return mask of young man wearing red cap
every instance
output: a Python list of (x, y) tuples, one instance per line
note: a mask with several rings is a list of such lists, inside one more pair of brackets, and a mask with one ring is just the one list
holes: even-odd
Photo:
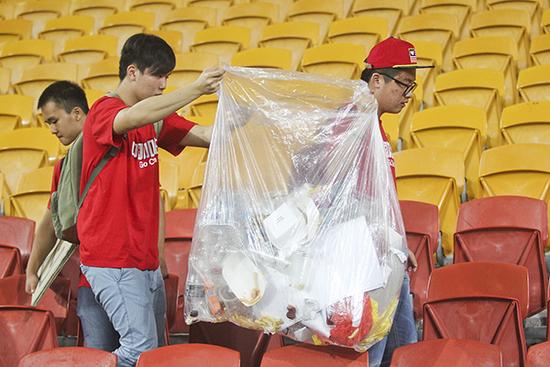
[[(424, 67), (417, 64), (416, 52), (414, 46), (410, 43), (396, 38), (390, 37), (374, 46), (365, 60), (366, 66), (360, 78), (368, 83), (370, 89), (378, 103), (378, 119), (385, 113), (398, 113), (405, 107), (417, 85), (415, 81), (416, 77), (416, 69)], [(409, 277), (406, 272), (399, 298), (399, 302), (390, 333), (382, 340), (369, 349), (369, 367), (389, 366), (393, 351), (397, 348), (417, 341), (417, 336), (410, 295)], [(384, 141), (388, 159), (395, 182), (395, 162), (392, 156), (391, 148), (380, 120), (380, 130)], [(409, 250), (408, 269), (416, 270), (417, 262), (413, 253)]]

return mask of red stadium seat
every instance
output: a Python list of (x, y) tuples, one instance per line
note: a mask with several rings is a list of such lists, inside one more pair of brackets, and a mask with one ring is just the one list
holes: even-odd
[(265, 354), (260, 367), (355, 367), (368, 367), (368, 353), (358, 353), (351, 349), (328, 346), (322, 346), (322, 347), (303, 344), (288, 346), (270, 351)]
[(233, 324), (228, 322), (218, 323), (199, 322), (190, 325), (189, 343), (211, 344), (229, 348), (240, 352), (241, 367), (258, 367), (266, 350), (270, 350), (279, 349), (282, 345), (282, 337), (278, 335), (271, 336), (258, 331), (242, 328)]
[(546, 292), (548, 281), (548, 277), (544, 253), (544, 248), (548, 238), (547, 225), (547, 209), (545, 201), (519, 196), (497, 196), (472, 201), (462, 204), (459, 213), (457, 228), (455, 235), (454, 262), (491, 261), (509, 263), (526, 266), (529, 272), (529, 315), (535, 314), (543, 310), (546, 306)]
[(498, 346), (471, 340), (439, 339), (410, 344), (399, 348), (394, 351), (390, 367), (411, 367), (444, 366), (477, 367), (479, 366), (490, 367), (502, 367), (502, 358), (500, 349)]
[[(67, 317), (69, 305), (70, 289), (70, 281), (62, 277), (58, 277), (44, 295), (36, 307), (50, 311), (54, 317), (58, 331), (60, 331), (63, 323)], [(25, 292), (25, 287), (26, 275), (15, 275), (6, 278), (0, 279), (0, 305), (10, 305), (31, 306), (31, 295)]]
[(34, 221), (25, 218), (17, 217), (2, 216), (0, 219), (0, 243), (6, 245), (17, 247), (20, 250), (23, 271), (25, 269), (31, 250), (34, 237), (35, 225)]
[(57, 340), (56, 336), (55, 323), (51, 312), (30, 307), (20, 306), (0, 306), (0, 367), (12, 367), (16, 366), (21, 357), (30, 353), (42, 350), (47, 350), (57, 347)]
[(539, 344), (533, 345), (529, 348), (527, 356), (527, 367), (546, 367), (549, 365), (550, 357), (550, 340)]
[(181, 344), (158, 348), (142, 353), (138, 360), (136, 367), (165, 367), (188, 366), (215, 367), (239, 367), (240, 363), (238, 352), (219, 346), (200, 344)]
[(418, 267), (416, 272), (410, 272), (410, 286), (411, 292), (414, 296), (414, 311), (415, 319), (418, 320), (422, 318), (422, 308), (427, 297), (429, 277), (435, 267), (434, 254), (437, 250), (439, 229), (439, 223), (438, 210), (437, 206), (431, 204), (413, 201), (408, 201), (402, 200), (400, 203), (407, 239), (409, 249), (414, 253), (418, 263)]
[(57, 367), (71, 367), (75, 366), (82, 367), (117, 367), (117, 359), (115, 354), (96, 349), (80, 347), (63, 347), (50, 350), (35, 352), (27, 355), (19, 361), (18, 367), (56, 366)]
[(433, 270), (429, 286), (428, 299), (424, 307), (424, 340), (441, 339), (467, 339), (480, 341), (500, 346), (503, 358), (503, 367), (524, 367), (527, 353), (523, 322), (527, 314), (528, 296), (528, 272), (525, 267), (511, 264), (482, 262), (471, 262), (447, 266)]
[(20, 274), (22, 273), (21, 262), (21, 257), (18, 248), (12, 246), (4, 245), (0, 245), (0, 278), (4, 278), (13, 275)]
[[(170, 331), (173, 333), (185, 333), (189, 332), (189, 328), (185, 323), (183, 319), (183, 314), (185, 285), (187, 277), (189, 255), (195, 222), (196, 213), (196, 209), (180, 209), (167, 212), (165, 216), (165, 256), (168, 272), (177, 275), (179, 279), (177, 293), (177, 300), (175, 314), (175, 320), (169, 320)], [(170, 304), (167, 309), (170, 309)]]

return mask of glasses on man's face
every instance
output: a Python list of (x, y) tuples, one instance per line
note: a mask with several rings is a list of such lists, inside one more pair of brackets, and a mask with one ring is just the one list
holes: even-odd
[(407, 84), (389, 75), (384, 73), (379, 73), (391, 79), (397, 83), (400, 86), (404, 88), (403, 92), (403, 96), (406, 97), (410, 97), (417, 86), (417, 83), (413, 81), (411, 84)]

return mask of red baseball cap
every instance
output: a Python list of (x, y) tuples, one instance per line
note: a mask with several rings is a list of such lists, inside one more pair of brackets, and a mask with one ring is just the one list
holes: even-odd
[(374, 46), (365, 60), (367, 70), (368, 69), (376, 69), (389, 68), (400, 69), (423, 68), (433, 68), (433, 66), (421, 66), (417, 64), (416, 51), (413, 44), (397, 38), (389, 37)]

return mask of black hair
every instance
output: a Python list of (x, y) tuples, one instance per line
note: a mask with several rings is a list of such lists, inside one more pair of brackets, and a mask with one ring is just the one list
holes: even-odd
[(161, 38), (154, 35), (140, 33), (134, 35), (127, 39), (122, 49), (119, 66), (119, 77), (121, 81), (126, 77), (127, 67), (133, 63), (142, 74), (147, 68), (152, 75), (161, 76), (169, 74), (175, 68), (175, 55), (171, 47)]
[(51, 84), (43, 91), (38, 100), (38, 108), (40, 109), (49, 102), (52, 101), (57, 105), (65, 110), (65, 112), (70, 113), (74, 107), (80, 107), (85, 114), (88, 114), (89, 109), (85, 93), (82, 88), (73, 82), (64, 80), (65, 81), (57, 81)]
[(392, 79), (385, 76), (387, 75), (391, 77), (395, 77), (399, 72), (399, 69), (390, 68), (370, 69), (365, 68), (362, 72), (361, 76), (361, 80), (362, 80), (368, 83), (374, 73), (378, 73), (383, 74), (383, 76), (386, 82), (388, 82)]

